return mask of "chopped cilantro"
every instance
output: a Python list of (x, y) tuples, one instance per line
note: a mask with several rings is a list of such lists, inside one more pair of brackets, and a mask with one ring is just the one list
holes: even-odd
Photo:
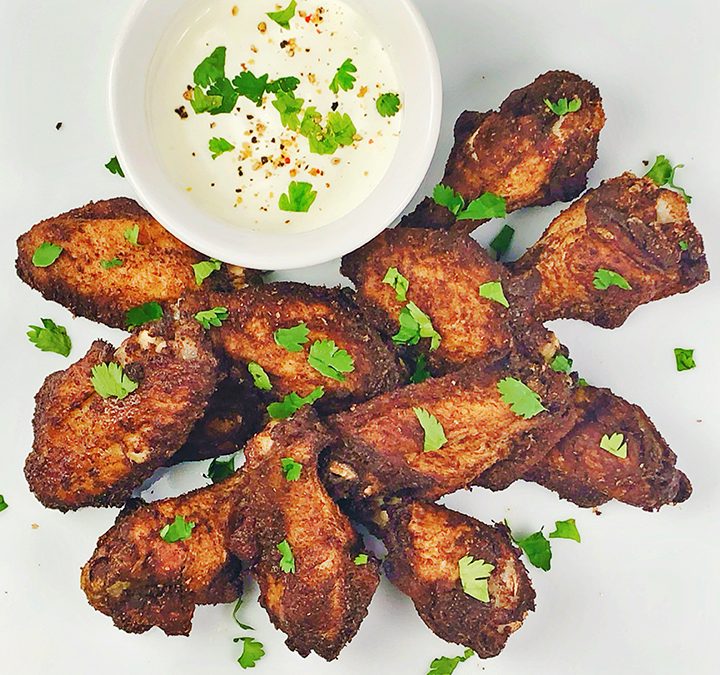
[(118, 175), (124, 179), (125, 175), (117, 157), (113, 156), (105, 166), (108, 171), (113, 174)]
[(229, 313), (227, 307), (214, 307), (214, 308), (196, 313), (194, 317), (207, 331), (212, 327), (220, 327), (229, 317)]
[(210, 96), (206, 95), (200, 87), (195, 87), (190, 100), (192, 107), (196, 114), (201, 114), (207, 112), (211, 113), (219, 109), (223, 104), (223, 100), (222, 96), (214, 95)]
[(658, 155), (653, 165), (646, 175), (649, 178), (655, 182), (659, 186), (667, 186), (676, 190), (680, 193), (688, 204), (692, 202), (692, 197), (686, 193), (684, 189), (674, 183), (675, 175), (676, 170), (685, 166), (680, 164), (673, 167), (670, 161), (663, 155)]
[(123, 266), (123, 261), (116, 257), (108, 260), (101, 260), (100, 265), (103, 269), (108, 270), (119, 267)]
[(486, 603), (490, 602), (488, 580), (495, 567), (491, 564), (486, 562), (482, 559), (474, 559), (472, 555), (467, 555), (459, 560), (458, 565), (460, 578), (463, 590), (469, 596)]
[(502, 197), (490, 192), (486, 192), (482, 195), (473, 201), (457, 215), (457, 220), (487, 220), (495, 218), (504, 218), (507, 216), (506, 205), (506, 200)]
[(338, 94), (340, 89), (347, 91), (352, 90), (357, 79), (354, 74), (357, 72), (357, 68), (353, 63), (352, 59), (348, 58), (341, 64), (331, 82), (330, 89), (333, 93)]
[(279, 11), (270, 12), (266, 13), (269, 18), (285, 29), (291, 28), (289, 22), (295, 15), (297, 5), (296, 0), (291, 0), (290, 4), (286, 8)]
[(253, 379), (254, 386), (258, 389), (264, 391), (272, 391), (272, 386), (269, 377), (264, 369), (257, 363), (251, 361), (248, 365), (248, 370)]
[(575, 520), (573, 518), (563, 521), (556, 521), (555, 526), (555, 530), (549, 534), (550, 538), (570, 539), (580, 543), (581, 539)]
[(595, 272), (593, 284), (596, 289), (601, 290), (606, 290), (612, 286), (616, 286), (624, 290), (631, 290), (632, 287), (624, 277), (618, 273), (604, 268), (600, 268)]
[(345, 381), (345, 373), (349, 373), (354, 371), (354, 359), (350, 356), (346, 350), (338, 348), (333, 340), (323, 340), (314, 342), (309, 351), (308, 361), (310, 366), (325, 376), (338, 381)]
[(196, 524), (193, 522), (186, 521), (184, 517), (176, 515), (174, 521), (170, 524), (165, 525), (160, 532), (160, 537), (165, 541), (169, 543), (174, 543), (189, 539)]
[(70, 354), (72, 344), (65, 327), (58, 326), (52, 319), (41, 319), (42, 327), (34, 326), (29, 326), (30, 330), (27, 334), (30, 341), (39, 349), (44, 352), (51, 352), (59, 354), (66, 357)]
[(282, 401), (270, 404), (267, 409), (269, 414), (272, 419), (285, 419), (290, 417), (301, 408), (306, 405), (310, 405), (319, 399), (324, 395), (324, 387), (318, 387), (305, 397), (300, 397), (297, 393), (293, 392), (285, 396)]
[(400, 111), (400, 99), (397, 93), (384, 93), (379, 96), (376, 102), (376, 107), (380, 115), (384, 117), (393, 117)]
[(96, 392), (103, 398), (109, 398), (113, 397), (121, 400), (127, 397), (131, 393), (137, 390), (139, 384), (127, 376), (120, 365), (116, 363), (103, 363), (95, 366), (91, 369), (91, 381)]
[(609, 437), (606, 433), (601, 439), (600, 444), (600, 448), (617, 457), (622, 459), (626, 459), (628, 455), (628, 446), (622, 433), (612, 433)]
[(208, 87), (218, 80), (225, 76), (226, 47), (219, 46), (207, 57), (198, 65), (193, 74), (193, 80), (196, 85), (203, 87)]
[(214, 483), (218, 483), (227, 478), (235, 473), (235, 457), (233, 456), (226, 460), (218, 458), (212, 460), (211, 464), (209, 465), (207, 477)]
[(582, 388), (590, 386), (586, 379), (582, 378), (578, 378), (577, 384), (578, 388)]
[(429, 338), (431, 341), (430, 349), (435, 350), (439, 347), (441, 340), (440, 334), (435, 330), (429, 317), (412, 302), (410, 302), (401, 311), (399, 315), (400, 331), (391, 339), (398, 344), (405, 344), (416, 345), (423, 338)]
[(553, 104), (548, 98), (544, 99), (544, 102), (548, 109), (558, 116), (562, 117), (570, 113), (576, 112), (581, 109), (582, 101), (577, 96), (569, 100), (566, 98), (562, 98)]
[(281, 558), (279, 565), (282, 571), (287, 574), (291, 573), (294, 574), (296, 570), (295, 563), (295, 559), (290, 545), (286, 540), (284, 540), (278, 544), (276, 548), (281, 553)]
[(194, 272), (195, 280), (197, 285), (201, 286), (205, 280), (211, 276), (215, 272), (220, 270), (222, 266), (221, 262), (215, 259), (209, 259), (211, 260), (202, 261), (192, 265)]
[(209, 150), (212, 154), (212, 159), (214, 160), (224, 153), (229, 152), (235, 149), (235, 146), (224, 138), (220, 137), (213, 137), (208, 143)]
[(433, 192), (433, 200), (439, 205), (445, 207), (453, 213), (456, 217), (464, 207), (465, 203), (463, 197), (452, 188), (442, 184), (435, 185)]
[(232, 112), (237, 102), (240, 93), (234, 87), (228, 78), (223, 77), (215, 82), (208, 88), (207, 93), (209, 98), (219, 97), (221, 100), (220, 104), (208, 111), (212, 115)]
[[(243, 630), (254, 630), (254, 628), (248, 625), (241, 622), (238, 618), (238, 613), (242, 606), (243, 602), (242, 596), (237, 601), (234, 606), (232, 615), (234, 620), (239, 627)], [(240, 638), (238, 638), (233, 641), (237, 642)]]
[(551, 565), (552, 553), (549, 540), (545, 538), (542, 530), (521, 539), (515, 539), (515, 543), (521, 548), (528, 558), (532, 565), (549, 572)]
[(302, 464), (297, 462), (291, 458), (281, 458), (281, 464), (282, 470), (285, 478), (288, 482), (292, 482), (296, 481), (300, 478), (303, 466)]
[(0, 495), (0, 512), (1, 512), (8, 508), (9, 506), (6, 502), (3, 496), (4, 495)]
[(423, 354), (419, 354), (415, 362), (415, 367), (409, 381), (414, 384), (418, 384), (423, 382), (432, 376), (427, 367), (427, 357)]
[(550, 364), (551, 369), (556, 372), (565, 373), (567, 374), (571, 372), (573, 363), (573, 360), (558, 352)]
[(275, 331), (273, 335), (275, 342), (280, 346), (290, 352), (299, 352), (303, 351), (303, 345), (308, 342), (309, 330), (304, 322), (300, 322), (298, 325), (288, 328), (280, 328)]
[(490, 248), (494, 251), (496, 260), (499, 260), (507, 253), (514, 237), (515, 231), (510, 225), (504, 225), (498, 234), (490, 243)]
[(510, 406), (513, 413), (525, 419), (530, 419), (542, 412), (547, 410), (543, 405), (540, 396), (521, 381), (515, 378), (509, 377), (499, 381), (497, 387), (503, 401)]
[(390, 285), (395, 291), (397, 300), (403, 302), (407, 301), (407, 292), (409, 289), (409, 282), (407, 278), (402, 275), (396, 267), (390, 267), (387, 271), (382, 281), (382, 283)]
[(419, 422), (424, 432), (424, 443), (423, 448), (424, 452), (430, 452), (439, 450), (448, 442), (442, 425), (437, 418), (424, 408), (414, 407), (413, 411)]
[(290, 93), (296, 90), (300, 83), (299, 79), (290, 75), (289, 77), (282, 77), (268, 83), (266, 87), (266, 92), (277, 94), (281, 92)]
[(266, 74), (260, 77), (256, 77), (251, 71), (244, 71), (234, 78), (232, 83), (238, 93), (253, 102), (259, 107), (262, 106), (264, 95), (266, 91), (269, 76)]
[(348, 114), (332, 111), (327, 114), (328, 129), (331, 130), (333, 138), (339, 146), (345, 147), (352, 144), (357, 133), (357, 129)]
[(35, 267), (43, 268), (48, 267), (55, 262), (63, 251), (63, 247), (48, 242), (44, 242), (36, 248), (32, 258), (32, 262)]
[(687, 251), (688, 249), (688, 245), (686, 241), (682, 240), (680, 241), (679, 241), (678, 245), (681, 251)]
[(126, 325), (129, 330), (132, 330), (147, 323), (162, 319), (163, 315), (163, 309), (161, 305), (154, 301), (152, 301), (126, 311)]
[(280, 114), (282, 125), (287, 128), (293, 131), (298, 131), (300, 127), (300, 121), (299, 114), (301, 111), (304, 103), (304, 99), (298, 98), (291, 92), (280, 91), (275, 94), (276, 97), (272, 104)]
[(139, 225), (135, 224), (130, 228), (126, 229), (123, 234), (123, 236), (127, 241), (133, 245), (138, 246), (139, 230)]
[(694, 349), (675, 348), (674, 351), (676, 362), (676, 367), (678, 372), (689, 370), (695, 368), (696, 364), (694, 358)]
[(480, 296), (493, 301), (509, 309), (509, 304), (504, 294), (501, 281), (494, 281), (482, 284), (479, 289)]
[(474, 652), (470, 649), (465, 649), (463, 656), (451, 657), (441, 657), (434, 659), (431, 663), (430, 669), (427, 675), (452, 675), (459, 664), (466, 661), (473, 656)]
[(360, 553), (355, 557), (353, 561), (356, 566), (362, 566), (366, 565), (369, 561), (369, 557), (368, 554), (364, 553)]
[(239, 665), (244, 669), (254, 668), (257, 663), (265, 654), (264, 648), (263, 644), (251, 637), (240, 637), (238, 638), (234, 638), (234, 642), (242, 641), (243, 645), (243, 651), (238, 660)]
[(290, 212), (308, 212), (315, 200), (318, 194), (310, 183), (292, 181), (289, 185), (287, 194), (281, 194), (278, 205), (280, 210)]

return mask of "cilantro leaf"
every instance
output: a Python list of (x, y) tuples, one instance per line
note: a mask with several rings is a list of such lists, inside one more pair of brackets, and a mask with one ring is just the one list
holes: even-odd
[(459, 560), (458, 565), (460, 578), (463, 590), (469, 596), (486, 603), (490, 602), (488, 580), (495, 567), (494, 565), (487, 563), (482, 559), (474, 559), (472, 555), (467, 555)]
[(196, 85), (203, 87), (208, 87), (218, 80), (225, 76), (226, 50), (224, 46), (219, 46), (197, 66), (193, 74), (193, 80)]
[(504, 218), (507, 216), (506, 205), (506, 200), (502, 197), (486, 191), (483, 195), (469, 203), (466, 207), (457, 214), (457, 220), (487, 220), (495, 218)]
[(431, 374), (427, 368), (427, 357), (423, 354), (419, 354), (415, 362), (415, 367), (409, 381), (414, 384), (418, 384), (430, 378)]
[(589, 386), (587, 380), (583, 378), (579, 378), (577, 382), (577, 387), (579, 388), (583, 388)]
[(577, 96), (569, 100), (566, 98), (562, 98), (553, 104), (549, 99), (545, 98), (544, 102), (548, 109), (558, 116), (562, 117), (570, 113), (576, 112), (581, 109), (582, 102)]
[(290, 417), (301, 408), (306, 405), (310, 405), (319, 399), (324, 395), (324, 387), (318, 387), (305, 397), (300, 397), (297, 393), (293, 392), (285, 396), (282, 401), (270, 404), (267, 409), (269, 414), (272, 419), (285, 419)]
[(393, 117), (400, 111), (400, 99), (397, 93), (384, 93), (379, 96), (376, 102), (376, 107), (380, 115), (384, 117)]
[(687, 251), (688, 249), (688, 244), (686, 241), (682, 240), (680, 241), (679, 241), (678, 245), (681, 251)]
[(602, 268), (595, 271), (593, 285), (597, 290), (606, 290), (612, 286), (616, 286), (624, 290), (631, 290), (632, 288), (626, 279), (620, 274), (610, 270)]
[(223, 104), (223, 100), (222, 96), (216, 95), (207, 96), (200, 87), (195, 87), (192, 93), (192, 97), (190, 99), (191, 106), (196, 114), (201, 114), (207, 112), (213, 113), (212, 112), (219, 109)]
[(280, 210), (290, 212), (308, 212), (315, 200), (318, 194), (310, 183), (292, 181), (289, 186), (287, 194), (281, 194), (278, 205)]
[(313, 368), (325, 376), (338, 381), (345, 381), (345, 377), (344, 373), (349, 373), (354, 371), (354, 359), (350, 356), (346, 350), (338, 348), (333, 340), (323, 340), (314, 342), (309, 351), (308, 362)]
[(227, 478), (235, 473), (235, 457), (233, 456), (226, 460), (218, 458), (212, 460), (211, 464), (209, 465), (207, 477), (214, 483), (218, 483)]
[[(239, 627), (243, 630), (254, 630), (254, 628), (248, 625), (241, 622), (238, 618), (238, 613), (242, 606), (243, 602), (242, 596), (237, 601), (234, 606), (232, 615), (234, 620)], [(237, 642), (240, 638), (238, 638), (233, 641)]]
[(209, 150), (212, 154), (212, 159), (214, 160), (224, 153), (234, 150), (236, 147), (224, 138), (218, 137), (214, 137), (208, 143)]
[(399, 315), (400, 331), (392, 337), (393, 341), (398, 344), (406, 344), (415, 345), (423, 338), (429, 338), (431, 341), (430, 349), (435, 350), (439, 347), (441, 340), (440, 334), (435, 330), (429, 317), (412, 302), (409, 302)]
[(352, 59), (348, 58), (341, 64), (331, 82), (330, 89), (333, 93), (338, 94), (340, 89), (347, 91), (352, 90), (357, 79), (353, 74), (357, 72), (357, 68), (353, 63)]
[(494, 251), (496, 260), (500, 260), (509, 249), (515, 234), (515, 230), (509, 225), (504, 225), (498, 234), (490, 243), (490, 248)]
[(291, 0), (290, 4), (283, 10), (272, 12), (268, 12), (267, 16), (283, 28), (287, 29), (291, 28), (289, 22), (295, 15), (297, 5), (296, 0)]
[(674, 183), (674, 179), (676, 170), (685, 166), (680, 164), (673, 167), (670, 161), (663, 155), (658, 155), (652, 167), (645, 176), (653, 180), (660, 187), (667, 185), (667, 186), (676, 190), (680, 193), (688, 204), (692, 202), (692, 197), (686, 193), (684, 189)]
[(243, 645), (243, 651), (238, 660), (239, 665), (244, 669), (254, 668), (257, 663), (265, 654), (264, 648), (263, 644), (250, 637), (242, 637), (240, 638), (235, 638), (234, 642), (242, 641)]
[(232, 112), (239, 97), (239, 92), (233, 86), (229, 79), (224, 77), (219, 79), (208, 88), (207, 93), (208, 98), (214, 98), (219, 97), (221, 100), (219, 105), (218, 105), (207, 111), (212, 115)]
[(513, 413), (525, 419), (530, 419), (542, 412), (547, 410), (543, 405), (540, 396), (521, 381), (515, 378), (509, 377), (499, 381), (497, 387), (503, 401), (510, 406)]
[(465, 202), (463, 197), (453, 189), (443, 184), (437, 184), (433, 191), (433, 199), (438, 205), (446, 207), (449, 211), (450, 210), (456, 217), (465, 206)]
[(330, 111), (327, 116), (328, 127), (332, 132), (334, 138), (338, 145), (344, 147), (348, 146), (352, 144), (357, 133), (357, 130), (349, 115), (333, 111)]
[(565, 373), (567, 374), (571, 372), (573, 363), (573, 360), (560, 353), (558, 353), (550, 364), (551, 369), (556, 372)]
[(300, 83), (300, 81), (297, 77), (292, 76), (288, 77), (282, 77), (268, 83), (266, 87), (266, 92), (277, 94), (281, 92), (290, 93), (296, 90)]
[(424, 408), (414, 407), (413, 411), (424, 431), (424, 452), (437, 451), (447, 443), (447, 439), (442, 425), (437, 418)]
[(30, 341), (39, 349), (44, 352), (51, 352), (59, 354), (66, 357), (70, 355), (72, 344), (65, 327), (58, 326), (52, 319), (41, 319), (42, 327), (34, 326), (29, 326), (30, 330), (27, 334)]
[(303, 465), (290, 458), (282, 458), (281, 461), (282, 470), (285, 478), (288, 482), (293, 482), (299, 479), (302, 471)]
[(125, 175), (117, 157), (113, 156), (108, 163), (104, 165), (107, 170), (111, 173), (119, 176), (125, 179)]
[(266, 91), (269, 76), (266, 74), (260, 77), (256, 77), (251, 71), (244, 71), (234, 78), (232, 83), (238, 93), (253, 102), (259, 107), (262, 106), (264, 95)]
[(161, 305), (154, 301), (152, 301), (126, 311), (126, 325), (128, 330), (132, 330), (147, 323), (162, 319), (164, 313)]
[(300, 121), (299, 114), (301, 111), (304, 103), (304, 99), (296, 98), (292, 92), (288, 93), (280, 90), (276, 95), (276, 97), (272, 104), (280, 114), (282, 125), (287, 128), (293, 131), (298, 131), (300, 127)]
[(273, 336), (276, 343), (290, 352), (299, 352), (303, 351), (303, 345), (308, 342), (309, 329), (303, 321), (291, 328), (280, 328), (275, 331)]
[(480, 296), (493, 301), (509, 309), (509, 304), (504, 294), (501, 281), (494, 281), (482, 284), (479, 289)]
[(605, 433), (600, 442), (600, 448), (619, 458), (623, 459), (627, 459), (628, 447), (627, 442), (625, 442), (624, 435), (621, 433), (613, 433), (609, 436)]
[(563, 521), (556, 521), (555, 526), (555, 530), (549, 534), (550, 538), (570, 539), (580, 543), (581, 539), (575, 520), (573, 518)]
[(91, 370), (91, 381), (96, 392), (103, 398), (107, 398), (114, 397), (122, 400), (138, 388), (138, 383), (129, 378), (124, 372), (121, 366), (116, 363), (104, 363), (94, 366)]
[(364, 553), (360, 553), (355, 557), (353, 561), (356, 566), (362, 566), (366, 565), (369, 561), (369, 557), (368, 554)]
[(214, 308), (196, 313), (194, 317), (207, 331), (212, 327), (218, 327), (222, 326), (223, 322), (227, 320), (229, 316), (228, 309), (225, 307), (214, 307)]
[(474, 652), (470, 649), (466, 649), (462, 656), (452, 657), (441, 657), (434, 659), (431, 663), (430, 669), (427, 675), (452, 675), (455, 671), (460, 662), (464, 662), (473, 656)]
[(101, 260), (99, 264), (103, 269), (108, 270), (118, 267), (120, 267), (123, 265), (123, 261), (116, 257), (108, 260)]
[(0, 512), (1, 512), (8, 508), (9, 506), (6, 502), (3, 496), (4, 495), (0, 495)]
[(215, 259), (209, 259), (211, 260), (202, 261), (192, 265), (194, 272), (195, 280), (197, 285), (201, 286), (205, 279), (209, 278), (213, 273), (220, 270), (222, 266), (221, 262)]
[(296, 570), (295, 563), (295, 559), (290, 545), (286, 540), (284, 540), (278, 544), (276, 548), (281, 553), (281, 558), (279, 565), (282, 571), (287, 574), (291, 573), (294, 574)]
[(35, 267), (43, 268), (48, 267), (55, 262), (63, 251), (63, 247), (48, 242), (44, 242), (36, 248), (32, 257), (32, 262)]
[(523, 550), (531, 564), (545, 571), (549, 571), (551, 567), (552, 552), (550, 547), (550, 543), (541, 530), (524, 538), (515, 541), (516, 544)]
[(402, 275), (396, 267), (390, 267), (387, 271), (382, 281), (382, 283), (390, 285), (395, 291), (397, 300), (403, 302), (407, 301), (407, 292), (409, 289), (409, 282), (407, 278)]
[(123, 234), (123, 237), (131, 244), (136, 246), (138, 245), (139, 231), (139, 225), (135, 224), (130, 228), (126, 229)]
[(676, 367), (678, 372), (689, 370), (695, 368), (696, 364), (694, 358), (694, 349), (675, 348), (674, 351), (676, 362)]
[(248, 365), (248, 370), (253, 379), (254, 386), (258, 389), (264, 391), (272, 391), (272, 386), (269, 377), (264, 369), (257, 363), (251, 361)]
[(193, 522), (186, 521), (184, 517), (176, 515), (173, 523), (165, 525), (160, 532), (160, 537), (165, 541), (169, 543), (174, 543), (186, 540), (190, 538), (192, 534), (192, 531), (196, 524)]

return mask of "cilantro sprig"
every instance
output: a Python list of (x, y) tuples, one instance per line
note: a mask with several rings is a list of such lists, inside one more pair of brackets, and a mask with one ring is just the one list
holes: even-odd
[(521, 381), (515, 378), (510, 377), (500, 380), (497, 385), (497, 388), (501, 395), (502, 401), (509, 405), (513, 413), (525, 419), (530, 419), (547, 410), (542, 403), (541, 397)]
[(244, 669), (254, 668), (259, 660), (265, 655), (264, 646), (263, 644), (251, 637), (239, 637), (232, 640), (236, 643), (242, 642), (243, 646), (243, 650), (241, 655), (238, 659), (239, 665)]
[(281, 556), (279, 563), (279, 565), (282, 571), (287, 574), (294, 574), (296, 571), (296, 567), (295, 558), (291, 546), (287, 540), (282, 540), (276, 547)]
[(694, 357), (694, 349), (676, 348), (674, 350), (677, 371), (680, 372), (696, 368), (696, 363)]
[(510, 306), (504, 292), (501, 281), (494, 281), (490, 282), (486, 282), (479, 287), (480, 296), (486, 299), (496, 302), (506, 308)]
[(125, 374), (122, 368), (119, 364), (113, 362), (98, 364), (91, 369), (91, 381), (96, 392), (103, 398), (117, 398), (121, 400), (138, 389), (138, 383), (134, 381)]
[(128, 330), (132, 330), (147, 323), (153, 322), (162, 319), (164, 314), (162, 306), (154, 301), (152, 301), (131, 309), (126, 312), (126, 325)]
[(9, 506), (5, 500), (4, 496), (0, 494), (0, 512), (1, 512), (8, 508)]
[(468, 660), (474, 655), (474, 651), (470, 649), (465, 649), (463, 655), (454, 657), (441, 657), (437, 658), (432, 661), (427, 675), (452, 675), (459, 664)]
[(281, 458), (281, 466), (285, 479), (289, 482), (294, 482), (300, 479), (303, 466), (302, 464), (297, 462), (292, 458), (287, 457), (285, 458)]
[(576, 112), (580, 110), (582, 106), (582, 100), (576, 96), (571, 99), (561, 98), (553, 103), (547, 98), (544, 99), (544, 103), (548, 109), (559, 117), (563, 117), (568, 114)]
[(118, 175), (123, 178), (126, 176), (121, 166), (117, 157), (113, 156), (105, 166), (105, 167), (111, 174)]
[(692, 202), (692, 197), (681, 187), (674, 183), (676, 170), (684, 167), (684, 164), (679, 164), (674, 167), (665, 155), (658, 155), (652, 167), (645, 175), (656, 183), (659, 187), (667, 186), (679, 192), (688, 204)]
[(323, 375), (327, 377), (341, 382), (346, 380), (345, 374), (353, 372), (355, 368), (353, 358), (346, 350), (338, 348), (333, 340), (323, 340), (314, 342), (309, 351), (308, 364)]
[(123, 261), (116, 256), (111, 259), (101, 260), (99, 264), (105, 270), (110, 270), (119, 267), (123, 266)]
[(395, 93), (384, 93), (379, 96), (376, 101), (376, 108), (379, 114), (384, 117), (393, 117), (399, 112), (401, 104), (399, 95)]
[(471, 597), (482, 602), (488, 603), (490, 601), (488, 581), (495, 566), (482, 559), (476, 559), (470, 555), (466, 555), (458, 561), (459, 574), (462, 587), (464, 592)]
[(357, 79), (354, 75), (358, 70), (351, 58), (347, 58), (338, 68), (335, 75), (332, 80), (329, 88), (334, 94), (338, 94), (340, 90), (347, 91), (352, 90)]
[(319, 194), (313, 188), (312, 184), (305, 182), (292, 181), (289, 185), (287, 193), (281, 194), (278, 204), (280, 210), (288, 212), (298, 212), (307, 213)]
[(502, 197), (490, 192), (486, 192), (466, 205), (464, 197), (450, 187), (440, 184), (435, 187), (433, 194), (433, 199), (439, 205), (448, 208), (458, 220), (487, 220), (495, 218), (505, 218), (507, 215), (506, 200)]
[(614, 271), (603, 268), (599, 268), (594, 275), (593, 286), (598, 290), (606, 290), (611, 287), (615, 286), (624, 290), (632, 290), (632, 287), (626, 279), (620, 274)]
[(494, 253), (495, 260), (500, 260), (506, 254), (510, 247), (515, 234), (515, 229), (508, 225), (504, 225), (503, 227), (490, 244), (490, 248)]
[(214, 137), (209, 140), (208, 147), (213, 160), (215, 160), (220, 156), (235, 149), (235, 146), (224, 138), (220, 137)]
[(520, 539), (514, 539), (515, 542), (523, 551), (532, 565), (548, 572), (551, 568), (552, 552), (549, 540), (545, 536), (541, 530)]
[(369, 556), (365, 553), (360, 553), (352, 560), (356, 566), (363, 566), (369, 563)]
[(309, 342), (309, 330), (307, 326), (303, 321), (295, 326), (288, 328), (280, 328), (275, 331), (273, 335), (275, 343), (290, 352), (299, 352), (303, 351), (303, 345)]
[(275, 100), (271, 103), (279, 113), (281, 118), (282, 125), (292, 131), (298, 131), (301, 123), (299, 116), (304, 104), (304, 99), (298, 98), (291, 92), (279, 91), (275, 96)]
[(255, 362), (250, 362), (248, 365), (248, 370), (253, 379), (253, 383), (256, 388), (262, 391), (272, 391), (272, 385), (268, 375), (261, 365)]
[(621, 459), (626, 459), (628, 455), (628, 446), (623, 433), (616, 432), (609, 435), (605, 433), (602, 437), (599, 445), (601, 449)]
[(140, 244), (138, 242), (140, 229), (138, 224), (135, 224), (131, 227), (126, 229), (123, 233), (124, 239), (134, 246), (138, 246)]
[(285, 396), (282, 401), (269, 404), (267, 409), (268, 413), (272, 419), (287, 419), (304, 406), (311, 405), (318, 400), (324, 395), (324, 387), (318, 387), (305, 397), (299, 396), (295, 391)]
[(291, 0), (290, 4), (285, 8), (279, 11), (270, 12), (266, 13), (268, 17), (284, 29), (290, 29), (290, 21), (295, 15), (297, 4), (296, 0)]
[(409, 282), (407, 278), (402, 275), (396, 267), (389, 267), (382, 281), (382, 283), (389, 285), (396, 293), (396, 297), (397, 301), (403, 302), (407, 301), (407, 293), (409, 289)]
[(215, 272), (220, 270), (222, 266), (221, 262), (215, 259), (209, 259), (192, 265), (196, 283), (200, 287), (205, 280), (211, 276)]
[(431, 377), (431, 374), (428, 369), (427, 364), (427, 358), (425, 354), (419, 354), (416, 359), (413, 372), (410, 378), (410, 382), (414, 384), (418, 384), (423, 382)]
[(44, 242), (35, 249), (32, 258), (32, 263), (35, 267), (42, 268), (48, 267), (56, 261), (64, 250), (61, 246), (48, 242)]
[(421, 339), (426, 338), (431, 340), (430, 347), (431, 351), (437, 350), (441, 342), (441, 336), (434, 328), (430, 317), (426, 314), (413, 302), (409, 302), (401, 311), (398, 318), (400, 324), (400, 328), (397, 334), (392, 337), (393, 342), (397, 344), (405, 344), (414, 345), (418, 344)]
[(52, 319), (41, 318), (42, 327), (30, 325), (27, 335), (30, 341), (39, 349), (44, 352), (52, 352), (67, 357), (70, 353), (72, 345), (70, 338), (65, 327), (57, 325)]
[(424, 439), (423, 448), (424, 452), (429, 452), (436, 451), (442, 448), (448, 441), (442, 425), (437, 418), (424, 408), (414, 407), (413, 411), (419, 422), (424, 432)]
[(187, 522), (183, 516), (176, 515), (173, 522), (165, 525), (160, 532), (160, 537), (165, 541), (169, 543), (175, 543), (189, 539), (192, 535), (192, 531), (196, 525), (194, 522)]
[(573, 360), (558, 352), (550, 363), (550, 366), (553, 371), (568, 374), (572, 371)]
[(219, 458), (213, 459), (208, 468), (207, 477), (215, 484), (220, 482), (235, 473), (236, 468), (235, 463), (235, 456), (233, 456), (228, 459), (223, 459)]
[(581, 537), (577, 527), (575, 519), (571, 518), (570, 519), (555, 522), (555, 530), (549, 534), (550, 539), (557, 538), (573, 540), (581, 544)]
[(208, 310), (200, 311), (194, 315), (195, 320), (199, 322), (203, 327), (204, 329), (208, 330), (212, 327), (221, 327), (224, 321), (226, 321), (229, 317), (229, 310), (225, 307), (219, 306)]

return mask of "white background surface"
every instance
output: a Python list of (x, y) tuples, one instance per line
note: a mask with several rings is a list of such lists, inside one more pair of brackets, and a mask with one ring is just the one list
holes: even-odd
[[(0, 59), (3, 87), (0, 121), (0, 335), (4, 359), (0, 413), (0, 490), (11, 507), (0, 515), (0, 666), (2, 673), (240, 673), (230, 606), (198, 609), (191, 638), (168, 638), (156, 630), (141, 636), (124, 635), (88, 606), (78, 584), (79, 569), (115, 516), (115, 510), (86, 510), (66, 515), (46, 510), (30, 495), (21, 472), (31, 444), (32, 397), (48, 373), (70, 363), (57, 355), (38, 352), (25, 338), (26, 326), (46, 316), (68, 326), (74, 345), (72, 360), (79, 358), (95, 336), (120, 340), (123, 334), (75, 318), (21, 284), (14, 273), (15, 238), (35, 222), (91, 200), (127, 193), (127, 185), (102, 167), (114, 153), (107, 124), (105, 86), (114, 33), (131, 1), (63, 0), (0, 0)], [(449, 497), (448, 504), (487, 521), (508, 517), (513, 527), (527, 532), (575, 516), (584, 542), (555, 541), (552, 571), (530, 570), (538, 594), (537, 608), (500, 657), (483, 663), (476, 658), (458, 667), (457, 674), (482, 672), (494, 675), (707, 674), (719, 672), (720, 593), (718, 527), (720, 516), (719, 316), (720, 288), (715, 280), (696, 291), (638, 309), (622, 329), (607, 331), (574, 322), (557, 322), (554, 327), (585, 378), (643, 406), (680, 457), (678, 465), (690, 475), (696, 491), (687, 504), (651, 515), (620, 504), (604, 506), (601, 517), (566, 503), (538, 486), (519, 484), (498, 495), (479, 490)], [(642, 170), (641, 161), (662, 152), (687, 166), (677, 177), (694, 197), (691, 214), (705, 237), (711, 269), (720, 269), (718, 214), (720, 75), (716, 3), (712, 0), (610, 0), (571, 3), (552, 0), (418, 0), (437, 42), (445, 81), (446, 103), (441, 143), (426, 189), (438, 179), (450, 146), (452, 124), (463, 108), (484, 110), (497, 106), (513, 88), (522, 86), (547, 69), (565, 66), (595, 81), (604, 97), (608, 118), (591, 184), (629, 169)], [(460, 654), (462, 648), (444, 643), (425, 628), (408, 600), (383, 581), (358, 636), (334, 664), (292, 654), (255, 602), (247, 602), (246, 619), (268, 651), (255, 673), (425, 674), (433, 657)], [(521, 231), (514, 252), (533, 242), (560, 206), (527, 211), (509, 219)], [(188, 465), (163, 478), (148, 497), (177, 494), (203, 482), (201, 465)], [(698, 369), (677, 374), (672, 348), (695, 347)], [(288, 275), (313, 282), (337, 283), (337, 264)], [(486, 243), (501, 226), (491, 222), (478, 238)]]

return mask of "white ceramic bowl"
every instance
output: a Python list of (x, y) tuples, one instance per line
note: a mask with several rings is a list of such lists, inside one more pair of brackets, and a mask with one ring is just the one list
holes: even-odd
[(436, 51), (427, 27), (411, 0), (344, 0), (369, 19), (390, 55), (400, 83), (404, 101), (402, 129), (396, 153), (386, 174), (375, 190), (356, 208), (340, 219), (318, 229), (295, 233), (258, 232), (232, 225), (204, 211), (167, 175), (156, 147), (147, 113), (146, 96), (151, 62), (166, 30), (177, 13), (191, 3), (202, 3), (206, 0), (141, 0), (131, 12), (120, 34), (113, 60), (110, 79), (110, 110), (118, 157), (141, 202), (157, 220), (182, 241), (209, 256), (229, 263), (257, 269), (278, 270), (304, 267), (332, 260), (364, 245), (388, 226), (401, 214), (419, 188), (432, 159), (438, 139), (442, 107), (442, 83)]

